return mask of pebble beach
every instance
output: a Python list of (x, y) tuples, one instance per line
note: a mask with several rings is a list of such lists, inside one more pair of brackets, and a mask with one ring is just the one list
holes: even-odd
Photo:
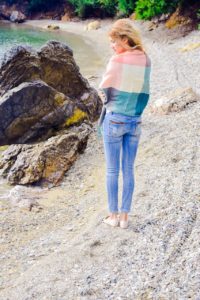
[[(136, 21), (135, 25), (140, 31), (146, 48), (152, 61), (151, 92), (150, 101), (143, 115), (142, 134), (135, 166), (135, 190), (132, 208), (129, 218), (130, 222), (128, 229), (112, 228), (101, 221), (108, 214), (105, 181), (105, 163), (102, 137), (98, 136), (96, 123), (89, 139), (87, 148), (67, 173), (61, 186), (50, 189), (28, 188), (17, 186), (11, 191), (9, 202), (2, 198), (0, 202), (1, 216), (1, 258), (0, 298), (6, 300), (16, 299), (21, 300), (83, 300), (103, 300), (107, 299), (124, 300), (172, 300), (200, 299), (200, 193), (199, 180), (200, 152), (200, 127), (199, 123), (200, 109), (200, 74), (199, 70), (200, 48), (190, 49), (189, 45), (196, 44), (200, 42), (200, 31), (196, 30), (185, 36), (170, 38), (162, 28), (157, 33), (148, 31), (144, 23)], [(109, 20), (102, 21), (101, 28), (94, 31), (85, 31), (85, 22), (69, 22), (65, 23), (43, 20), (41, 21), (28, 21), (27, 25), (45, 29), (49, 23), (59, 24), (61, 30), (65, 30), (83, 36), (102, 56), (102, 66), (87, 80), (96, 88), (112, 51), (109, 47), (107, 33), (113, 21)], [(197, 94), (197, 101), (186, 106), (183, 110), (165, 115), (152, 113), (150, 108), (158, 99), (189, 87)], [(19, 190), (21, 197), (16, 199), (15, 195)], [(187, 45), (190, 50), (182, 51)], [(122, 181), (120, 176), (120, 196)]]

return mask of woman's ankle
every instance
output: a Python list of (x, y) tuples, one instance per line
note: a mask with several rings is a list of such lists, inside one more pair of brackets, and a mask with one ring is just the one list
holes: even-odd
[(124, 221), (128, 221), (128, 213), (125, 212), (121, 212), (120, 215), (120, 220)]
[(115, 213), (110, 212), (110, 218), (112, 219), (117, 218), (118, 212), (113, 212)]

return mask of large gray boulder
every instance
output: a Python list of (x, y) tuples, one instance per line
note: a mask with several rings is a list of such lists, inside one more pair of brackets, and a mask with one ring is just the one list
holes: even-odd
[[(0, 167), (2, 176), (6, 177), (11, 184), (21, 184), (51, 182), (51, 184), (57, 184), (79, 154), (86, 146), (88, 136), (91, 132), (92, 122), (98, 119), (102, 105), (95, 88), (91, 88), (87, 80), (81, 75), (74, 59), (72, 50), (66, 45), (62, 43), (52, 41), (48, 43), (37, 52), (29, 47), (20, 46), (12, 49), (5, 57), (0, 68), (0, 146), (16, 144), (2, 154), (1, 158)], [(87, 130), (82, 131), (82, 126), (86, 126)], [(73, 132), (72, 137), (69, 132)]]
[(42, 81), (35, 81), (31, 82), (27, 82), (23, 83), (9, 91), (1, 98), (0, 107), (0, 144), (26, 143), (41, 139), (45, 139), (53, 135), (53, 128), (60, 125), (65, 122), (67, 118), (73, 114), (75, 106), (71, 100), (63, 94), (58, 92), (54, 89)]
[(57, 42), (51, 41), (38, 52), (26, 47), (21, 46), (14, 48), (6, 55), (4, 60), (0, 69), (0, 92), (2, 97), (0, 99), (0, 145), (33, 142), (49, 137), (55, 134), (55, 127), (62, 126), (67, 127), (79, 123), (85, 119), (93, 122), (98, 119), (101, 108), (101, 102), (95, 90), (91, 88), (87, 80), (82, 77), (74, 60), (72, 51), (67, 45)]
[[(82, 76), (76, 63), (73, 57), (73, 52), (66, 44), (55, 41), (50, 41), (37, 52), (31, 48), (26, 46), (20, 46), (12, 48), (5, 56), (0, 69), (0, 95), (2, 95), (9, 90), (24, 82), (40, 79), (57, 90), (74, 99), (80, 98), (84, 93), (94, 93), (94, 90), (90, 86), (87, 80)], [(97, 98), (93, 97), (94, 104), (97, 104)], [(90, 101), (89, 94), (87, 100)]]

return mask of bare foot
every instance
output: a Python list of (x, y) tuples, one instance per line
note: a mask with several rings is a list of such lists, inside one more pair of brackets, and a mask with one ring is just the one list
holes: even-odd
[(117, 219), (118, 217), (118, 213), (110, 213), (109, 217), (110, 215), (110, 219)]
[(122, 212), (121, 214), (120, 212), (120, 220), (123, 221), (128, 221), (128, 213), (126, 213)]

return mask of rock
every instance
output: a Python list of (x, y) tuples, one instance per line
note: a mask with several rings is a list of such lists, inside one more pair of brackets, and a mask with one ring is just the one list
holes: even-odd
[(36, 52), (31, 48), (27, 46), (16, 46), (18, 47), (13, 47), (5, 54), (0, 67), (0, 96), (1, 96), (8, 91), (13, 88), (24, 82), (30, 81), (33, 79), (40, 79), (40, 70), (39, 66), (40, 60)]
[(68, 13), (67, 12), (62, 16), (61, 21), (66, 22), (71, 20), (71, 19)]
[(3, 19), (10, 20), (10, 16), (12, 11), (10, 7), (4, 4), (2, 5), (0, 5), (0, 15)]
[(58, 92), (54, 89), (42, 81), (36, 81), (23, 83), (7, 92), (1, 99), (0, 106), (0, 126), (1, 130), (0, 139), (0, 144), (7, 144), (31, 142), (43, 137), (43, 140), (53, 135), (55, 131), (53, 127), (61, 125), (66, 123), (67, 118), (72, 116), (76, 108), (72, 101), (63, 94)]
[(66, 44), (55, 41), (50, 41), (37, 52), (30, 48), (31, 47), (20, 46), (12, 48), (5, 56), (0, 69), (0, 95), (2, 95), (9, 90), (24, 82), (40, 79), (58, 91), (75, 100), (80, 99), (81, 104), (91, 115), (91, 120), (93, 121), (97, 119), (101, 109), (101, 104), (95, 90), (91, 88), (87, 80), (80, 74), (79, 69), (73, 57), (73, 52)]
[(171, 94), (162, 98), (158, 99), (155, 103), (150, 106), (150, 110), (152, 114), (153, 113), (164, 115), (173, 112), (179, 112), (183, 110), (190, 104), (196, 102), (200, 100), (198, 95), (190, 88), (186, 89), (180, 89), (171, 93)]
[(156, 16), (152, 18), (151, 21), (153, 24), (158, 24), (159, 22), (159, 18), (160, 17)]
[[(39, 134), (37, 138), (41, 138), (41, 129), (46, 131), (48, 126), (55, 127), (66, 121), (64, 125), (68, 126), (78, 122), (86, 117), (91, 121), (95, 121), (99, 116), (101, 108), (101, 102), (95, 90), (89, 86), (88, 81), (82, 77), (74, 60), (72, 51), (67, 45), (52, 41), (40, 49), (38, 53), (27, 47), (20, 46), (11, 50), (6, 56), (2, 64), (0, 71), (0, 90), (2, 97), (0, 100), (0, 118), (1, 122), (0, 139), (0, 145), (15, 143), (24, 143), (29, 141), (30, 135), (26, 140), (24, 134), (29, 132), (34, 125), (34, 132), (35, 140), (37, 140), (36, 131), (36, 126)], [(40, 111), (42, 104), (45, 108), (45, 112)], [(70, 120), (63, 120), (64, 116), (69, 116)], [(34, 109), (35, 111), (34, 116), (29, 113)], [(15, 111), (11, 113), (11, 107), (15, 107)], [(35, 99), (34, 92), (37, 96), (40, 101)], [(72, 119), (71, 111), (75, 113)], [(32, 110), (28, 110), (31, 104)], [(17, 126), (14, 131), (13, 126)], [(25, 124), (30, 125), (24, 127)], [(26, 83), (31, 81), (32, 83)]]
[(47, 28), (52, 30), (56, 30), (60, 29), (60, 27), (56, 25), (48, 25)]
[(13, 10), (10, 16), (10, 21), (12, 22), (16, 22), (20, 23), (25, 21), (26, 19), (26, 17), (22, 12), (18, 11), (15, 10), (14, 12)]
[(131, 20), (135, 21), (136, 19), (136, 13), (134, 13), (136, 12), (132, 13), (129, 17)]
[(85, 30), (89, 30), (88, 31), (92, 30), (96, 30), (100, 28), (101, 26), (100, 22), (98, 21), (95, 21), (88, 23), (85, 28)]
[(151, 31), (157, 28), (158, 27), (158, 23), (150, 22), (150, 24), (148, 26), (148, 30)]
[(180, 7), (179, 6), (176, 10), (170, 17), (165, 24), (165, 26), (169, 29), (179, 26), (184, 26), (191, 27), (193, 26), (193, 22), (191, 18), (187, 16), (183, 16), (181, 13)]
[(185, 52), (190, 51), (194, 49), (200, 48), (200, 42), (196, 43), (193, 43), (189, 44), (179, 50), (182, 52)]
[(166, 14), (162, 14), (159, 18), (159, 22), (163, 22), (167, 20), (169, 18), (170, 14), (168, 13)]
[(21, 185), (17, 185), (11, 189), (9, 195), (7, 196), (9, 200), (9, 203), (13, 206), (11, 207), (16, 207), (20, 209), (22, 211), (31, 211), (40, 212), (43, 208), (38, 202), (41, 196), (40, 194), (42, 190), (43, 189), (39, 188), (33, 187), (35, 188), (26, 187)]
[[(47, 182), (53, 185), (61, 181), (62, 176), (70, 167), (79, 154), (86, 146), (88, 136), (91, 132), (92, 122), (98, 119), (102, 105), (101, 101), (96, 91), (91, 87), (86, 79), (80, 74), (79, 69), (74, 60), (72, 50), (65, 44), (53, 41), (48, 43), (37, 52), (28, 47), (18, 46), (7, 53), (2, 63), (0, 70), (0, 145), (18, 144), (8, 148), (5, 152), (1, 153), (1, 160), (0, 167), (2, 175), (7, 178), (11, 184), (17, 184), (40, 183)], [(87, 129), (82, 130), (81, 124), (84, 120), (88, 124)]]
[(63, 177), (65, 172), (69, 169), (76, 159), (79, 154), (83, 152), (87, 144), (87, 140), (90, 132), (91, 132), (91, 127), (86, 124), (82, 124), (78, 127), (75, 127), (71, 130), (69, 129), (56, 136), (50, 138), (46, 141), (35, 144), (13, 145), (8, 148), (3, 154), (0, 163), (1, 175), (7, 178), (10, 184), (23, 184), (38, 183), (44, 186), (48, 185), (53, 186), (59, 184)]

